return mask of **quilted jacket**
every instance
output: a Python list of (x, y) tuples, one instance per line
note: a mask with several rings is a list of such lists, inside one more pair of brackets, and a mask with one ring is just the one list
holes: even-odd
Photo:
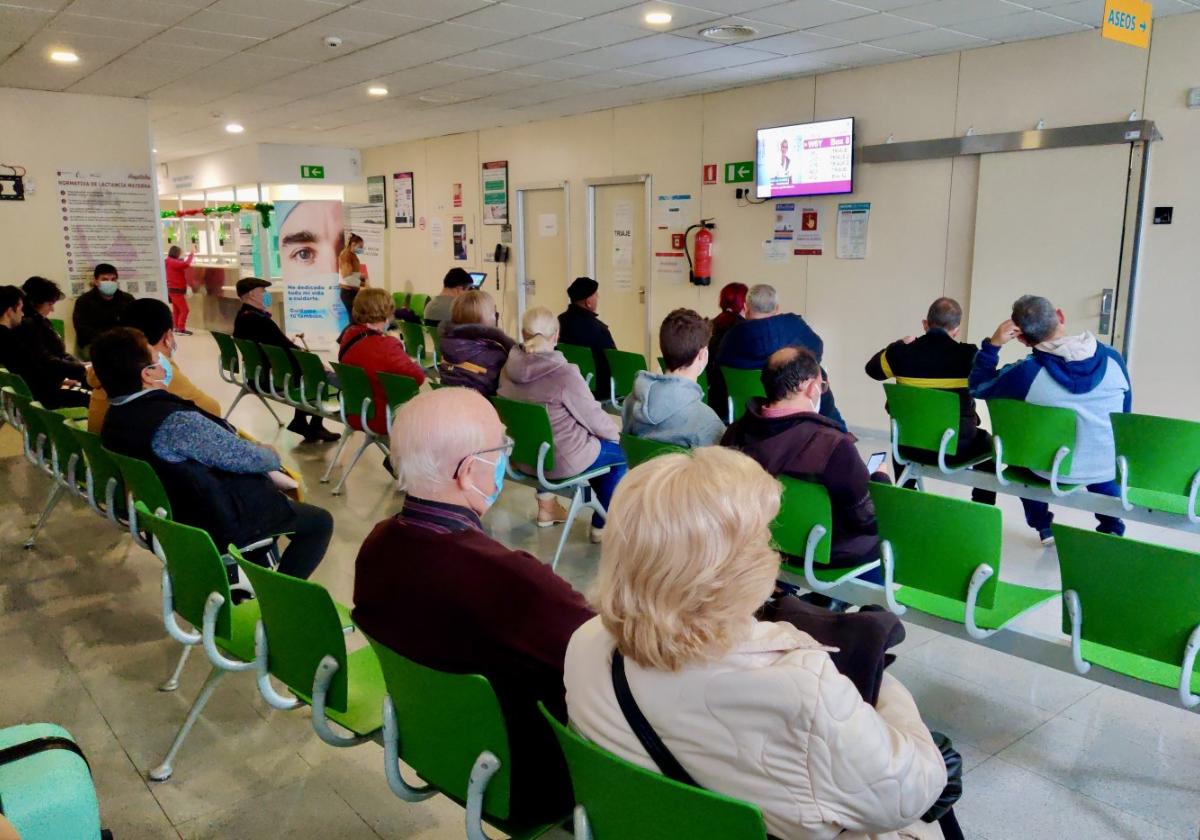
[[(783, 840), (889, 840), (943, 837), (937, 825), (919, 821), (948, 781), (944, 761), (906, 688), (885, 672), (876, 708), (864, 702), (851, 681), (837, 672), (826, 648), (790, 624), (756, 621), (749, 638), (719, 661), (690, 665), (675, 673), (643, 668), (626, 657), (626, 670), (632, 693), (644, 714), (683, 767), (704, 787), (760, 806), (768, 833)], [(570, 723), (582, 735), (623, 758), (648, 769), (657, 769), (628, 726), (614, 695), (610, 669), (615, 641), (597, 616), (578, 628), (567, 647), (564, 677)]]

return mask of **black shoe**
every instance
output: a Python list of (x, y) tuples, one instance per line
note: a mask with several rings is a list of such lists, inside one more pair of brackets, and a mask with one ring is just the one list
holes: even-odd
[(802, 595), (798, 596), (800, 600), (815, 606), (821, 607), (829, 610), (835, 613), (841, 613), (846, 611), (851, 605), (847, 602), (834, 598), (823, 593), (813, 592), (809, 592)]
[(310, 425), (305, 436), (305, 442), (331, 442), (340, 440), (341, 435), (325, 428), (321, 422), (318, 421)]
[(311, 433), (310, 425), (306, 418), (301, 416), (297, 416), (286, 426), (287, 431), (300, 435), (305, 439), (305, 442), (309, 442)]

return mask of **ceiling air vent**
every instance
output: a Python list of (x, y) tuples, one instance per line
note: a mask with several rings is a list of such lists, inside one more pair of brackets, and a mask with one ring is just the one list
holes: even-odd
[(720, 42), (730, 42), (750, 38), (758, 34), (757, 30), (749, 26), (736, 24), (713, 26), (700, 30), (699, 35), (704, 38)]

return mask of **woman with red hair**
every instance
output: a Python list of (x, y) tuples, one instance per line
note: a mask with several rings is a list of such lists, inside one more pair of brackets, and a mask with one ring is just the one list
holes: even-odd
[(713, 320), (713, 332), (709, 344), (708, 385), (709, 383), (708, 404), (717, 407), (718, 414), (723, 414), (726, 401), (726, 390), (724, 380), (716, 362), (722, 342), (727, 332), (735, 325), (745, 320), (744, 311), (749, 288), (745, 283), (733, 282), (722, 287), (719, 294), (719, 304), (721, 311)]

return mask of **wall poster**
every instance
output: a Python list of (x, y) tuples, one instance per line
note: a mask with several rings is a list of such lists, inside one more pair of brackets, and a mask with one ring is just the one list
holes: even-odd
[(502, 225), (508, 223), (508, 182), (507, 161), (492, 161), (482, 163), (483, 224), (488, 225)]
[(393, 174), (393, 201), (394, 223), (397, 228), (414, 228), (415, 213), (414, 180), (413, 172), (399, 172)]
[(842, 203), (838, 205), (837, 238), (836, 255), (838, 259), (865, 259), (867, 255), (867, 244), (869, 220), (871, 208), (870, 203), (863, 202), (859, 203)]
[(385, 176), (367, 176), (367, 202), (373, 204), (385, 204), (386, 182)]
[(386, 212), (383, 204), (370, 203), (366, 204), (343, 204), (343, 220), (345, 237), (349, 237), (351, 233), (359, 235), (363, 240), (362, 252), (359, 256), (361, 265), (361, 275), (374, 285), (382, 285), (384, 274), (384, 229), (386, 225)]
[(82, 294), (89, 287), (95, 264), (105, 262), (113, 264), (119, 271), (122, 288), (137, 297), (153, 297), (165, 300), (164, 261), (159, 234), (159, 210), (152, 177), (149, 173), (97, 172), (64, 168), (56, 172), (67, 270), (66, 274), (72, 298)]
[(336, 337), (350, 320), (339, 293), (338, 255), (344, 243), (345, 231), (343, 203), (339, 201), (315, 200), (275, 201), (275, 217), (278, 230), (282, 280), (284, 284), (284, 330), (290, 334), (304, 333), (306, 343), (313, 349), (326, 349), (336, 344)]

